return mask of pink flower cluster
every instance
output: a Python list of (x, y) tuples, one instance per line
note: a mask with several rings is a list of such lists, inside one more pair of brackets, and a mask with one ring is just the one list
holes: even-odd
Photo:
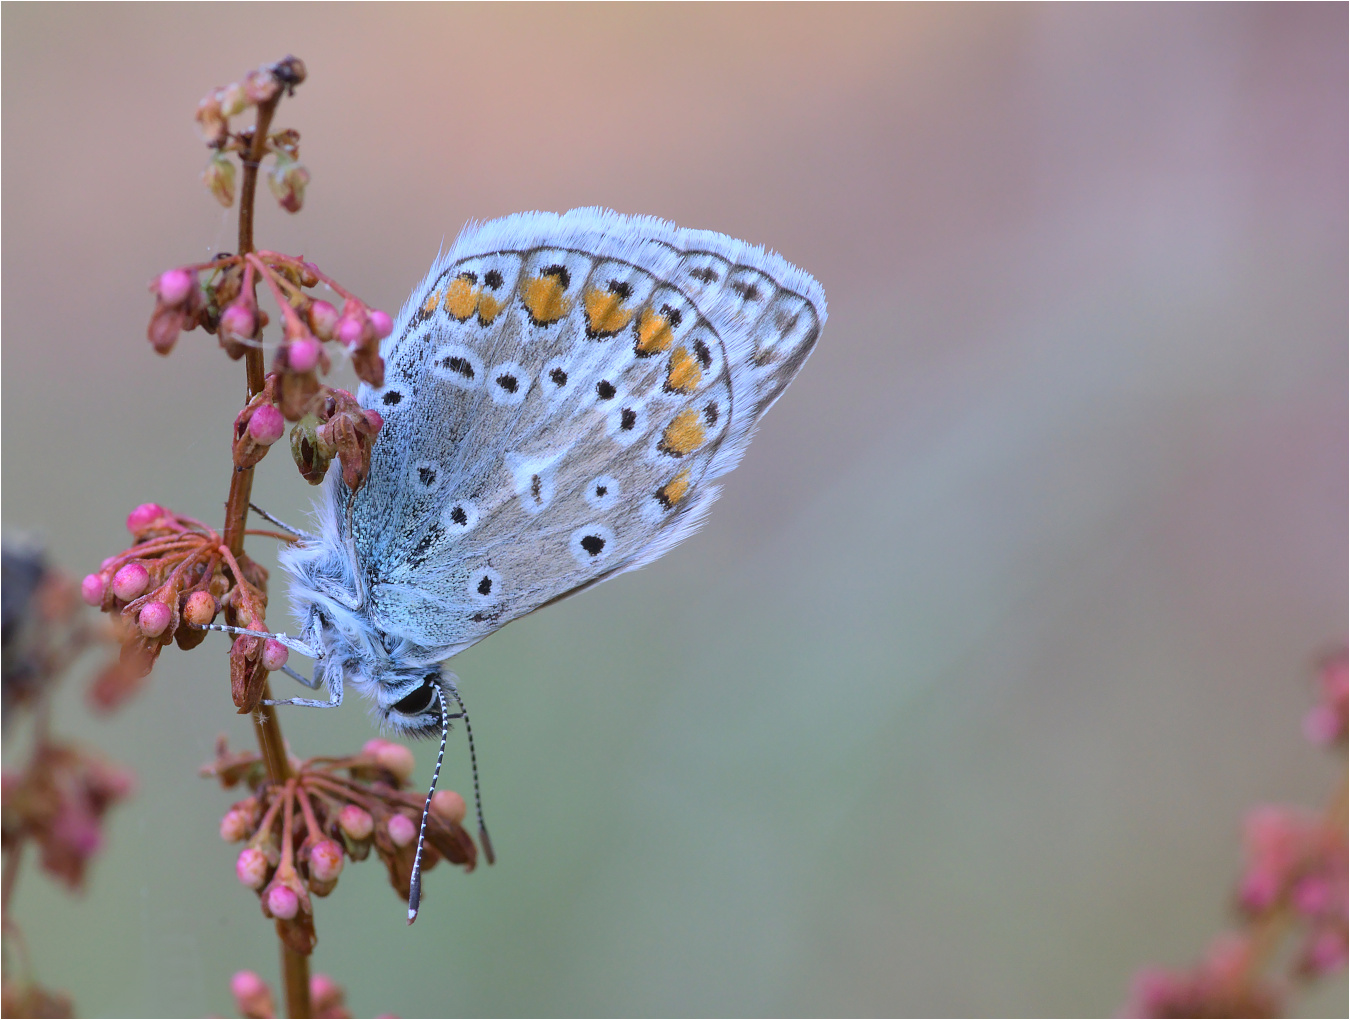
[(1122, 1012), (1123, 1016), (1152, 1018), (1217, 1017), (1274, 1017), (1280, 1014), (1281, 1000), (1273, 988), (1252, 978), (1253, 947), (1249, 939), (1229, 933), (1216, 940), (1201, 963), (1191, 970), (1171, 971), (1160, 968), (1145, 968), (1134, 977), (1129, 1000)]
[(81, 887), (88, 863), (103, 844), (102, 819), (111, 806), (130, 795), (134, 784), (131, 774), (73, 746), (43, 741), (37, 748), (30, 765), (21, 772), (4, 771), (2, 796), (3, 842), (7, 854), (25, 840), (32, 839), (40, 845), (42, 867), (72, 888)]
[[(197, 521), (174, 513), (155, 503), (135, 507), (125, 522), (134, 539), (132, 547), (104, 561), (98, 572), (87, 575), (80, 586), (85, 603), (119, 615), (123, 625), (122, 671), (105, 673), (90, 691), (95, 707), (110, 709), (128, 697), (150, 671), (162, 648), (175, 640), (185, 651), (201, 643), (206, 633), (202, 628), (224, 610), (242, 627), (265, 630), (267, 570), (244, 555), (234, 556), (216, 532)], [(261, 663), (267, 646), (277, 642), (241, 636), (230, 653), (235, 704), (246, 704), (260, 695), (267, 668)]]
[[(227, 789), (243, 782), (254, 792), (232, 806), (222, 819), (219, 833), (228, 842), (245, 842), (234, 864), (238, 880), (258, 894), (264, 915), (277, 920), (280, 936), (297, 952), (310, 954), (315, 942), (311, 896), (326, 896), (335, 889), (346, 859), (361, 861), (374, 849), (387, 868), (392, 886), (407, 899), (423, 800), (418, 794), (403, 790), (414, 770), (413, 752), (401, 745), (375, 738), (359, 754), (340, 758), (318, 758), (293, 763), (293, 777), (281, 785), (269, 782), (259, 754), (251, 752), (231, 753), (222, 740), (215, 761), (202, 769), (204, 775), (216, 776)], [(422, 868), (429, 869), (442, 858), (473, 871), (479, 851), (462, 824), (467, 809), (462, 796), (450, 790), (435, 795), (428, 818)]]
[[(318, 388), (318, 373), (326, 373), (332, 365), (323, 345), (333, 340), (348, 353), (358, 377), (376, 387), (383, 384), (383, 365), (378, 344), (392, 332), (392, 321), (386, 312), (374, 310), (305, 260), (265, 250), (241, 255), (223, 255), (210, 262), (179, 267), (165, 271), (150, 285), (157, 301), (146, 333), (157, 352), (168, 355), (182, 332), (199, 326), (217, 335), (220, 345), (233, 360), (242, 357), (249, 347), (260, 345), (260, 333), (270, 320), (257, 304), (256, 287), (261, 281), (270, 291), (283, 315), (283, 341), (277, 350), (272, 370), (281, 377), (275, 401), (289, 420), (297, 420)], [(323, 283), (343, 298), (342, 309), (304, 292)]]
[[(231, 993), (242, 1016), (251, 1020), (269, 1020), (277, 1015), (271, 989), (260, 975), (252, 971), (239, 971), (231, 979)], [(345, 990), (326, 974), (315, 974), (310, 977), (309, 987), (312, 1016), (321, 1020), (342, 1020), (353, 1016), (346, 1005)]]
[(1254, 917), (1279, 909), (1293, 910), (1303, 928), (1295, 958), (1299, 971), (1313, 976), (1336, 971), (1346, 967), (1348, 906), (1347, 869), (1349, 862), (1344, 824), (1332, 824), (1327, 818), (1301, 808), (1268, 804), (1251, 810), (1244, 823), (1244, 838), (1247, 866), (1238, 891), (1240, 907)]
[(1318, 672), (1317, 680), (1319, 700), (1305, 717), (1303, 727), (1305, 736), (1316, 745), (1329, 746), (1345, 742), (1347, 738), (1347, 727), (1350, 720), (1350, 675), (1346, 651), (1342, 649), (1324, 660)]

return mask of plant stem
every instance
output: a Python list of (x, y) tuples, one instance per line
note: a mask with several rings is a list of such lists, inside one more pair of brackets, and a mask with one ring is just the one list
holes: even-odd
[[(280, 92), (273, 99), (258, 105), (256, 122), (249, 150), (241, 159), (243, 172), (240, 196), (238, 253), (241, 257), (254, 251), (253, 222), (259, 163), (264, 154), (270, 121), (281, 96)], [(273, 707), (260, 704), (252, 714), (255, 735), (272, 785), (281, 786), (291, 777), (283, 736)], [(254, 468), (237, 468), (233, 471), (226, 508), (224, 543), (238, 558), (243, 552)], [(281, 941), (282, 970), (287, 1016), (308, 1017), (312, 1015), (309, 987), (309, 961), (307, 956), (295, 952)], [(249, 346), (245, 355), (247, 391), (246, 403), (265, 386), (265, 368), (262, 350)], [(270, 700), (270, 686), (264, 681), (262, 700)], [(241, 576), (236, 582), (245, 583)]]

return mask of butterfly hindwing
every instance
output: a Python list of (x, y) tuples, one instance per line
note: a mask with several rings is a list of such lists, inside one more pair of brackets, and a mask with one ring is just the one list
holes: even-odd
[(360, 389), (360, 402), (381, 412), (386, 422), (373, 451), (371, 476), (353, 502), (354, 550), (377, 626), (449, 655), (541, 605), (656, 558), (694, 530), (717, 494), (712, 480), (736, 466), (758, 419), (796, 373), (813, 346), (826, 310), (818, 283), (776, 256), (719, 234), (594, 209), (563, 214), (522, 214), (467, 229), (408, 300), (381, 352), (387, 361), (385, 386)]

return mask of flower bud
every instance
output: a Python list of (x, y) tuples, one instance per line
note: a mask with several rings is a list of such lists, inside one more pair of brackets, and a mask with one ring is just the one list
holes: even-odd
[(285, 884), (275, 883), (267, 891), (265, 898), (267, 911), (272, 917), (282, 920), (288, 920), (294, 918), (299, 911), (300, 902), (297, 894)]
[(149, 584), (150, 576), (146, 568), (138, 562), (133, 562), (125, 565), (117, 571), (113, 578), (112, 585), (114, 595), (123, 601), (128, 602), (137, 598), (145, 592)]
[(280, 670), (286, 664), (288, 657), (288, 649), (279, 642), (273, 639), (266, 639), (262, 654), (262, 661), (264, 668), (270, 671)]
[(412, 751), (405, 746), (381, 739), (376, 737), (365, 744), (363, 750), (374, 757), (377, 763), (395, 776), (400, 783), (408, 781), (415, 769), (415, 759)]
[(383, 419), (381, 414), (377, 411), (373, 409), (365, 409), (363, 413), (366, 420), (373, 434), (378, 434), (383, 425)]
[(181, 309), (165, 306), (161, 303), (156, 306), (147, 329), (147, 337), (158, 354), (165, 355), (169, 354), (175, 345), (180, 334), (188, 324), (187, 317)]
[(392, 842), (398, 847), (405, 847), (412, 843), (417, 835), (417, 825), (404, 814), (393, 814), (387, 822), (387, 831)]
[(185, 269), (178, 268), (165, 271), (160, 275), (156, 283), (156, 290), (161, 300), (168, 306), (174, 307), (182, 305), (192, 292), (195, 285), (194, 275)]
[(323, 447), (318, 438), (318, 421), (312, 416), (307, 416), (292, 428), (290, 435), (292, 455), (303, 478), (313, 486), (322, 482), (331, 463), (335, 451)]
[(352, 804), (347, 804), (341, 810), (338, 817), (338, 823), (342, 831), (353, 840), (364, 840), (369, 838), (373, 832), (374, 824), (372, 816), (359, 806)]
[(311, 301), (307, 316), (309, 324), (315, 335), (323, 340), (330, 340), (334, 338), (334, 333), (339, 317), (338, 311), (331, 303), (318, 299)]
[(231, 991), (239, 1011), (245, 1018), (255, 1018), (274, 1017), (276, 1013), (271, 991), (263, 979), (256, 973), (249, 971), (240, 971), (233, 976), (230, 983)]
[(381, 340), (390, 335), (393, 327), (392, 320), (388, 314), (378, 309), (372, 309), (369, 314), (368, 320), (374, 332), (375, 340)]
[(320, 882), (326, 883), (336, 881), (343, 868), (344, 860), (342, 846), (334, 840), (326, 839), (318, 842), (310, 849), (309, 868), (311, 877)]
[(236, 862), (236, 874), (240, 882), (249, 888), (258, 889), (263, 886), (270, 867), (265, 852), (255, 847), (246, 847), (240, 853)]
[(198, 627), (204, 627), (214, 620), (219, 610), (218, 602), (210, 592), (200, 590), (191, 593), (185, 601), (182, 611), (183, 618), (191, 625)]
[(360, 317), (347, 312), (338, 320), (334, 332), (335, 339), (349, 349), (359, 344), (364, 336), (365, 324)]
[(150, 601), (143, 606), (138, 616), (138, 626), (142, 633), (149, 637), (157, 637), (162, 634), (172, 621), (172, 611), (165, 603), (158, 601)]
[(81, 593), (83, 601), (88, 605), (96, 607), (101, 605), (106, 588), (106, 579), (98, 574), (89, 574), (84, 577), (81, 584)]
[(285, 348), (285, 356), (287, 367), (296, 372), (308, 372), (314, 370), (320, 359), (321, 350), (319, 342), (313, 338), (301, 338), (288, 343)]
[(155, 503), (145, 503), (136, 507), (127, 517), (126, 524), (129, 531), (134, 535), (147, 528), (161, 518), (169, 516), (168, 510)]
[(310, 980), (310, 991), (312, 1007), (316, 1016), (335, 1016), (348, 1015), (345, 1006), (345, 990), (326, 974), (314, 974)]
[(457, 824), (463, 821), (467, 813), (467, 806), (462, 795), (452, 790), (440, 790), (433, 795), (430, 806), (431, 812), (446, 821)]
[(220, 837), (227, 842), (237, 842), (247, 838), (251, 833), (253, 819), (251, 813), (233, 808), (222, 817), (219, 829)]
[(263, 404), (255, 410), (248, 423), (248, 432), (255, 441), (264, 445), (270, 445), (278, 440), (285, 431), (285, 421), (279, 410), (271, 404)]
[(228, 305), (221, 315), (218, 329), (221, 342), (248, 340), (255, 335), (257, 328), (257, 319), (252, 309), (242, 299)]
[(211, 156), (202, 174), (202, 180), (206, 187), (222, 206), (228, 208), (233, 204), (235, 193), (235, 181), (236, 171), (233, 162), (220, 151), (214, 151)]

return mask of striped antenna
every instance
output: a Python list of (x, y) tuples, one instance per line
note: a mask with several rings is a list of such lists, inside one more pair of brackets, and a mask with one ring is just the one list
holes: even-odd
[(420, 824), (417, 844), (410, 882), (407, 923), (411, 925), (416, 919), (420, 905), (421, 883), (421, 863), (427, 819), (441, 770), (447, 742), (450, 717), (447, 712), (444, 697), (439, 686), (437, 686), (437, 702), (440, 709), (442, 724), (442, 732), (438, 755), (432, 779), (425, 802)]

